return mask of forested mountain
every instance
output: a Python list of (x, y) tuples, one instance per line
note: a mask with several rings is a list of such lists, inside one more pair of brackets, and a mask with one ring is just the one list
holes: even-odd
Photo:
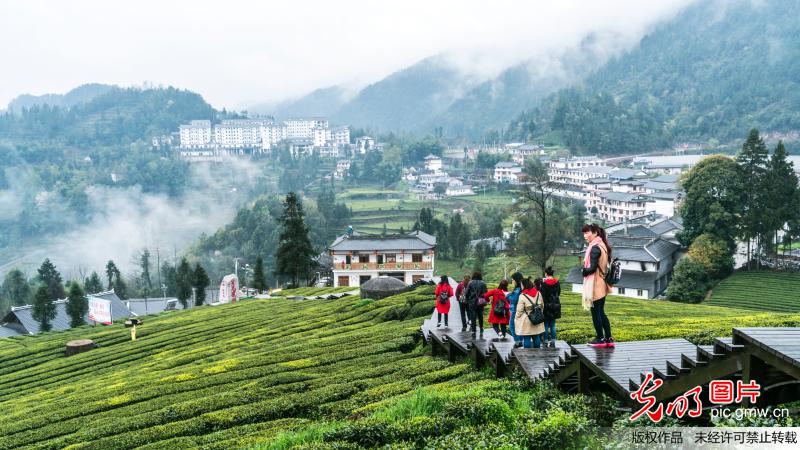
[(510, 124), (507, 135), (512, 138), (522, 138), (527, 129), (535, 128), (539, 135), (549, 132), (563, 139), (563, 143), (575, 149), (603, 153), (639, 151), (666, 146), (675, 141), (715, 139), (724, 142), (741, 137), (743, 131), (755, 127), (766, 132), (783, 132), (800, 129), (800, 34), (797, 17), (800, 4), (797, 0), (752, 2), (745, 0), (698, 2), (672, 20), (658, 27), (645, 37), (635, 49), (611, 61), (577, 86), (563, 90), (547, 98), (537, 109), (525, 112)]
[(279, 120), (295, 117), (320, 116), (330, 116), (340, 109), (352, 95), (351, 91), (339, 86), (328, 87), (317, 89), (308, 94), (295, 99), (283, 101), (276, 104), (261, 104), (250, 107), (248, 111), (252, 112), (272, 115)]
[(417, 131), (449, 106), (475, 84), (476, 80), (464, 75), (441, 56), (428, 58), (364, 88), (351, 100), (332, 116), (336, 122), (374, 129), (400, 131)]
[(88, 83), (75, 88), (64, 94), (48, 94), (38, 95), (24, 94), (17, 97), (8, 103), (8, 109), (19, 112), (24, 108), (30, 108), (36, 105), (48, 105), (52, 107), (71, 107), (81, 103), (86, 103), (98, 96), (104, 94), (114, 88), (114, 86), (96, 83)]

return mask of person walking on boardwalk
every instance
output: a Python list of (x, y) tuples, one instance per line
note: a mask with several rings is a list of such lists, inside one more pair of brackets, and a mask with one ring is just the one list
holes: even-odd
[(522, 286), (523, 276), (520, 272), (516, 272), (511, 275), (512, 283), (512, 290), (506, 297), (510, 305), (510, 312), (509, 331), (515, 342), (515, 347), (519, 347), (522, 346), (522, 340), (518, 338), (515, 332), (515, 322), (514, 317), (516, 317), (516, 310), (519, 297), (522, 291)]
[(549, 265), (545, 270), (545, 276), (541, 288), (541, 292), (544, 304), (544, 316), (545, 320), (544, 324), (545, 330), (543, 344), (544, 346), (555, 347), (556, 333), (556, 319), (561, 318), (561, 310), (560, 297), (561, 289), (559, 281), (554, 275), (554, 269)]
[(605, 230), (596, 223), (586, 224), (581, 229), (588, 245), (585, 251), (582, 270), (583, 280), (583, 290), (582, 297), (584, 309), (590, 310), (596, 335), (595, 339), (589, 342), (590, 347), (614, 347), (614, 340), (611, 333), (610, 323), (604, 309), (606, 296), (612, 291), (605, 278), (608, 269), (612, 250), (607, 240)]
[(535, 288), (534, 283), (528, 278), (523, 279), (523, 289), (519, 298), (514, 319), (515, 323), (515, 334), (521, 338), (524, 348), (539, 348), (541, 345), (541, 336), (544, 331), (543, 315), (540, 317), (542, 321), (534, 324), (534, 320), (537, 315), (535, 310), (543, 307), (541, 293)]
[(441, 327), (442, 317), (444, 315), (444, 325), (446, 329), (448, 326), (448, 318), (450, 307), (450, 298), (454, 295), (452, 287), (450, 286), (448, 276), (443, 275), (435, 290), (435, 298), (437, 313), (437, 327)]
[(476, 325), (480, 325), (480, 333), (482, 337), (484, 331), (483, 320), (484, 307), (487, 302), (485, 298), (487, 287), (482, 278), (482, 273), (475, 271), (472, 276), (471, 280), (467, 286), (464, 295), (467, 301), (467, 310), (471, 324), (471, 332), (474, 338), (476, 331)]
[(484, 295), (489, 303), (490, 307), (488, 320), (496, 333), (500, 336), (501, 340), (506, 340), (507, 331), (507, 327), (509, 323), (510, 309), (510, 305), (506, 295), (508, 288), (508, 281), (504, 279), (500, 281), (498, 288), (490, 290)]
[(462, 332), (465, 332), (467, 329), (467, 303), (466, 298), (464, 295), (466, 288), (469, 284), (471, 280), (470, 275), (465, 275), (462, 281), (456, 286), (455, 296), (459, 306), (459, 310), (462, 324)]

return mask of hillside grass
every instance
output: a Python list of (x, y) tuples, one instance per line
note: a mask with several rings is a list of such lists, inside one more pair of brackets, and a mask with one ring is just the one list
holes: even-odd
[(755, 310), (796, 313), (800, 312), (800, 274), (794, 273), (767, 271), (742, 271), (735, 273), (723, 280), (714, 288), (710, 298), (702, 303), (709, 305), (732, 307)]
[[(50, 448), (97, 449), (142, 447), (147, 449), (204, 448), (373, 448), (390, 444), (400, 448), (466, 448), (479, 439), (489, 448), (573, 448), (596, 447), (602, 438), (591, 432), (620, 418), (611, 401), (596, 397), (565, 394), (543, 383), (531, 388), (521, 379), (495, 380), (488, 371), (476, 371), (468, 364), (431, 358), (414, 338), (423, 319), (430, 315), (434, 300), (432, 286), (377, 301), (348, 297), (338, 300), (256, 299), (229, 305), (163, 313), (145, 320), (134, 343), (123, 326), (88, 327), (0, 341), (0, 448)], [(786, 326), (800, 324), (800, 315), (743, 312), (737, 309), (611, 297), (607, 309), (617, 340), (682, 337), (704, 342), (716, 335), (728, 335), (733, 326)], [(558, 322), (560, 337), (577, 343), (592, 337), (590, 316), (581, 309), (578, 294), (564, 293), (564, 317)], [(67, 358), (62, 355), (66, 341), (78, 338), (92, 338), (101, 347)]]

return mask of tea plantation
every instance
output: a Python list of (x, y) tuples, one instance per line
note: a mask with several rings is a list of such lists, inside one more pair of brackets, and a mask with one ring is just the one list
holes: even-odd
[[(251, 299), (230, 305), (171, 312), (146, 318), (134, 343), (121, 325), (94, 328), (89, 326), (62, 332), (0, 340), (0, 448), (147, 449), (201, 448), (370, 448), (390, 444), (395, 448), (571, 448), (602, 445), (596, 430), (624, 422), (624, 413), (614, 412), (615, 403), (607, 398), (565, 394), (546, 385), (529, 386), (522, 379), (498, 380), (464, 362), (452, 364), (429, 356), (414, 337), (424, 317), (429, 316), (433, 303), (431, 286), (378, 301), (348, 297), (338, 300)], [(697, 341), (730, 333), (732, 325), (798, 325), (800, 315), (745, 312), (730, 308), (613, 298), (606, 305), (618, 341), (683, 335)], [(562, 338), (579, 342), (591, 336), (590, 316), (581, 309), (578, 295), (564, 294), (564, 318), (558, 322)], [(62, 355), (66, 341), (78, 338), (92, 338), (100, 347), (68, 358)]]
[(759, 310), (796, 313), (800, 311), (800, 297), (798, 293), (800, 289), (800, 274), (768, 271), (743, 271), (737, 272), (723, 280), (714, 288), (711, 296), (704, 304)]

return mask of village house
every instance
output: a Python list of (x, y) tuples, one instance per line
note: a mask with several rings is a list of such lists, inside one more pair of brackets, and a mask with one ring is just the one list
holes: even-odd
[(425, 169), (432, 172), (437, 173), (441, 171), (443, 167), (442, 158), (436, 155), (428, 154), (424, 159), (424, 165)]
[(414, 231), (409, 233), (385, 236), (375, 235), (367, 235), (354, 232), (339, 237), (328, 248), (332, 260), (333, 282), (335, 287), (344, 286), (359, 286), (369, 280), (382, 275), (396, 278), (410, 285), (420, 279), (431, 279), (433, 275), (436, 238), (421, 231)]
[(351, 160), (339, 160), (337, 162), (336, 169), (334, 174), (335, 178), (339, 179), (343, 179), (348, 175), (351, 165)]
[(493, 180), (498, 183), (504, 183), (517, 184), (522, 174), (522, 167), (515, 163), (502, 161), (496, 164), (494, 168)]
[[(620, 282), (612, 288), (611, 294), (644, 299), (651, 299), (663, 294), (672, 278), (673, 269), (680, 256), (680, 246), (661, 237), (650, 228), (642, 226), (638, 226), (625, 229), (609, 234), (608, 239), (612, 249), (612, 258), (618, 258), (621, 264), (622, 274)], [(566, 280), (571, 283), (573, 292), (580, 293), (583, 287), (583, 278), (581, 272), (581, 266), (575, 266), (569, 273)]]
[[(40, 324), (33, 316), (33, 305), (25, 305), (12, 308), (0, 322), (0, 337), (4, 337), (16, 335), (32, 335), (40, 332)], [(114, 291), (109, 291), (86, 295), (88, 299), (95, 298), (110, 301), (112, 321), (125, 320), (133, 315), (125, 303), (121, 301)], [(70, 317), (66, 309), (67, 299), (61, 299), (54, 302), (56, 309), (56, 316), (51, 322), (51, 331), (62, 331), (70, 328)], [(91, 323), (87, 312), (84, 317), (85, 323)]]

